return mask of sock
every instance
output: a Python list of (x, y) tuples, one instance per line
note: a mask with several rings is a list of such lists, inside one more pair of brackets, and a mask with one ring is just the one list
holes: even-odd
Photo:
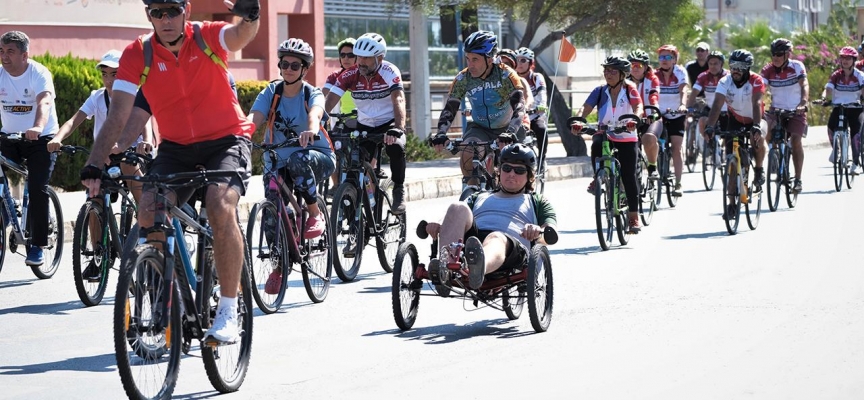
[(218, 307), (219, 309), (227, 307), (230, 308), (236, 308), (237, 306), (237, 298), (235, 297), (233, 298), (222, 296), (219, 301)]

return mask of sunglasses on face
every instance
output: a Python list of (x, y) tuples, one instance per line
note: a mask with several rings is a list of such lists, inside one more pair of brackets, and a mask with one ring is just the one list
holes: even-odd
[(778, 52), (776, 53), (772, 53), (772, 56), (775, 57), (781, 57), (785, 56), (786, 53), (784, 52)]
[(151, 18), (161, 20), (166, 15), (170, 20), (184, 13), (185, 9), (182, 7), (172, 7), (168, 8), (154, 8), (148, 9), (148, 13)]
[(339, 53), (340, 58), (344, 59), (347, 58), (356, 58), (356, 55), (353, 53)]
[(508, 164), (503, 164), (501, 167), (502, 172), (508, 173), (512, 172), (516, 174), (517, 175), (523, 175), (527, 173), (527, 168), (525, 167), (520, 166), (518, 167), (514, 167)]
[(703, 52), (707, 52), (707, 50), (703, 49), (696, 49), (696, 52), (702, 53)]
[(660, 61), (670, 61), (674, 59), (674, 56), (672, 55), (660, 55), (659, 58)]
[(603, 73), (605, 75), (611, 75), (618, 71), (619, 70), (608, 68), (604, 68)]
[(303, 66), (303, 64), (299, 62), (292, 62), (290, 63), (286, 61), (281, 61), (278, 65), (280, 69), (284, 70), (288, 70), (289, 68), (293, 71), (297, 71), (301, 69)]
[(531, 60), (526, 58), (519, 58), (518, 61), (520, 63), (526, 64), (531, 62)]
[(644, 64), (637, 62), (635, 62), (631, 64), (632, 69), (633, 68), (644, 68)]

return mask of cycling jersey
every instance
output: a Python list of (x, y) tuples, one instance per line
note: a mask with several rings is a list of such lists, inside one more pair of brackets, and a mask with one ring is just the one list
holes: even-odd
[[(727, 70), (723, 69), (720, 75), (718, 76), (706, 71), (700, 74), (693, 85), (693, 92), (698, 93), (704, 91), (707, 106), (711, 107), (714, 101), (716, 89), (720, 79), (729, 74)], [(728, 106), (724, 103), (721, 111), (726, 111)]]
[(438, 129), (438, 134), (446, 134), (460, 104), (463, 98), (467, 97), (471, 106), (473, 123), (480, 127), (493, 130), (506, 128), (511, 132), (517, 132), (522, 124), (522, 118), (524, 114), (524, 99), (522, 94), (523, 86), (520, 78), (514, 70), (502, 64), (493, 64), (489, 73), (485, 79), (473, 78), (466, 68), (457, 75), (451, 85), (447, 102), (439, 120)]
[[(23, 132), (34, 127), (37, 104), (37, 96), (43, 92), (50, 92), (51, 99), (56, 98), (56, 93), (51, 72), (41, 64), (29, 58), (27, 68), (23, 74), (13, 77), (2, 68), (0, 68), (0, 107), (0, 124), (5, 133)], [(47, 122), (39, 136), (47, 136), (56, 134), (59, 129), (55, 103), (51, 105), (47, 118)]]
[[(523, 78), (528, 82), (529, 88), (534, 98), (534, 108), (532, 111), (536, 111), (538, 107), (547, 105), (547, 92), (545, 79), (541, 74), (531, 71), (530, 71), (527, 77)], [(542, 117), (545, 119), (546, 115), (545, 111), (543, 112), (536, 112), (530, 115), (530, 120), (535, 120)]]
[[(141, 89), (148, 100), (154, 117), (158, 123), (161, 139), (184, 145), (217, 139), (232, 135), (250, 138), (256, 127), (247, 120), (231, 87), (228, 76), (223, 67), (213, 62), (193, 40), (192, 22), (185, 23), (185, 39), (177, 56), (155, 40), (153, 42), (153, 60), (147, 80)], [(147, 35), (142, 35), (139, 39), (127, 46), (123, 53), (113, 90), (136, 95), (140, 79), (145, 66), (142, 42)], [(208, 44), (220, 44), (210, 48), (227, 65), (228, 51), (224, 39), (224, 33), (229, 23), (206, 21), (201, 28), (201, 35)]]
[[(356, 107), (350, 91), (348, 91), (340, 97), (340, 114), (346, 114), (351, 113)], [(332, 72), (326, 79), (324, 86), (323, 85), (322, 90), (332, 90), (333, 87), (337, 79), (342, 72), (344, 72), (344, 69), (340, 69)]]
[(765, 66), (761, 71), (761, 75), (765, 82), (771, 90), (772, 103), (771, 107), (789, 110), (794, 110), (799, 104), (802, 98), (802, 90), (800, 85), (800, 81), (806, 78), (806, 71), (804, 65), (800, 61), (794, 60), (789, 60), (786, 64), (779, 68), (770, 63)]
[[(668, 79), (664, 75), (662, 71), (658, 71), (657, 75), (659, 82), (659, 106), (661, 113), (665, 113), (667, 109), (676, 110), (682, 105), (681, 96), (681, 85), (688, 85), (686, 70), (681, 66), (676, 64), (672, 69)], [(664, 117), (666, 119), (676, 119), (684, 116), (682, 113), (674, 116)]]
[[(618, 122), (618, 118), (626, 114), (633, 114), (636, 107), (642, 105), (642, 100), (635, 84), (630, 81), (625, 81), (624, 86), (619, 92), (617, 98), (614, 102), (610, 101), (610, 89), (608, 85), (599, 86), (593, 90), (587, 99), (585, 104), (596, 108), (598, 115), (598, 124), (610, 125)], [(635, 142), (638, 140), (636, 131), (626, 131), (619, 133), (609, 131), (608, 134), (611, 141), (620, 142)]]
[[(729, 113), (739, 122), (743, 124), (753, 124), (753, 106), (752, 99), (754, 94), (765, 92), (765, 85), (761, 76), (750, 72), (748, 81), (740, 87), (735, 84), (731, 74), (728, 74), (721, 78), (717, 85), (715, 95), (723, 95), (728, 108)], [(764, 104), (760, 113), (764, 112)]]
[(379, 127), (391, 121), (395, 118), (394, 108), (391, 96), (393, 92), (403, 90), (400, 70), (389, 61), (383, 60), (378, 69), (372, 77), (363, 76), (359, 71), (359, 65), (354, 66), (342, 72), (336, 80), (330, 91), (341, 97), (346, 91), (350, 91), (358, 112), (358, 123), (370, 127)]
[(631, 76), (630, 78), (637, 86), (638, 91), (642, 100), (643, 104), (648, 105), (658, 106), (659, 102), (659, 89), (660, 84), (656, 74), (650, 69), (645, 72), (644, 78), (641, 81), (637, 82)]
[(847, 77), (841, 68), (833, 73), (826, 84), (824, 88), (833, 90), (832, 104), (845, 104), (858, 101), (862, 94), (862, 89), (864, 89), (864, 73), (857, 69), (853, 68), (851, 75)]
[[(686, 64), (685, 69), (687, 73), (688, 78), (688, 82), (695, 85), (695, 83), (699, 76), (700, 75), (708, 70), (708, 64), (707, 59), (704, 65), (699, 66), (698, 60), (692, 60)], [(694, 90), (694, 93), (699, 93), (699, 92)]]

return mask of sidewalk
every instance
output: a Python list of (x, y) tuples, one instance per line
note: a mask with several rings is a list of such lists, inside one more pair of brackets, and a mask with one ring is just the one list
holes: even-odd
[[(418, 162), (408, 162), (406, 170), (406, 202), (458, 195), (462, 189), (462, 177), (457, 157), (441, 160)], [(554, 181), (587, 177), (593, 175), (589, 157), (567, 157), (558, 135), (549, 137), (549, 148), (547, 152), (547, 181)], [(58, 193), (64, 217), (64, 241), (72, 241), (74, 224), (81, 206), (85, 200), (84, 192)], [(246, 195), (240, 199), (239, 210), (241, 220), (245, 220), (251, 206), (265, 195), (261, 176), (252, 176)], [(805, 141), (805, 148), (829, 147), (825, 126), (815, 126), (809, 128), (809, 134)]]

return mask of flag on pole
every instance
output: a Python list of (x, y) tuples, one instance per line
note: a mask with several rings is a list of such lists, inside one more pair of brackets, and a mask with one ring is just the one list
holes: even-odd
[(562, 41), (560, 46), (559, 57), (559, 62), (571, 62), (575, 61), (576, 57), (576, 49), (574, 45), (570, 43), (566, 36), (562, 36)]

